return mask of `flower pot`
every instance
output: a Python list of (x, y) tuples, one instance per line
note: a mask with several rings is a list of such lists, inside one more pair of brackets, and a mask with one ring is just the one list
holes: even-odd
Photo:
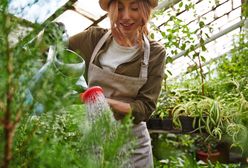
[(199, 150), (200, 151), (196, 151), (196, 156), (198, 160), (201, 160), (205, 162), (206, 164), (208, 161), (208, 160), (212, 162), (213, 163), (214, 163), (219, 160), (220, 154), (220, 152), (214, 152), (212, 153), (206, 152)]
[(162, 129), (161, 124), (161, 119), (159, 118), (150, 118), (147, 122), (147, 128), (150, 129), (155, 129), (159, 130)]
[(179, 116), (179, 120), (181, 124), (183, 134), (184, 133), (186, 133), (194, 131), (193, 125), (194, 117), (184, 116)]
[(207, 116), (203, 116), (202, 118), (198, 117), (195, 117), (195, 122), (193, 126), (194, 130), (199, 133), (200, 132), (206, 133), (205, 124), (205, 122), (207, 118)]
[(161, 121), (161, 126), (163, 130), (172, 130), (173, 129), (173, 125), (172, 118), (166, 118), (162, 120)]

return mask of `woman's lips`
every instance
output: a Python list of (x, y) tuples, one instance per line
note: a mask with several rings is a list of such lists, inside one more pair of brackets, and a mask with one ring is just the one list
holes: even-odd
[(120, 23), (121, 27), (125, 29), (126, 30), (130, 30), (132, 27), (134, 23)]

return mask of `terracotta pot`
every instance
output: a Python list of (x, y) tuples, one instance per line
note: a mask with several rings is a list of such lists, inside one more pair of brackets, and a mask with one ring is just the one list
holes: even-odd
[(220, 156), (220, 152), (216, 152), (210, 153), (202, 151), (196, 151), (196, 156), (198, 160), (201, 160), (205, 162), (206, 164), (208, 161), (208, 160), (212, 162), (213, 163), (219, 160)]

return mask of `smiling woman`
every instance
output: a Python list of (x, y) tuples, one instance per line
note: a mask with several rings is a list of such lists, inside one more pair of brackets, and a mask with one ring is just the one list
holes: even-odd
[[(112, 33), (116, 36), (116, 40), (121, 44), (125, 46), (133, 46), (133, 44), (137, 42), (140, 47), (141, 47), (142, 43), (143, 34), (147, 35), (148, 34), (147, 25), (151, 12), (152, 7), (151, 4), (156, 7), (156, 1), (149, 1), (152, 3), (144, 3), (144, 1), (140, 1), (132, 0), (128, 1), (123, 0), (119, 1), (115, 1), (109, 4), (108, 10), (109, 12), (110, 22), (111, 20)], [(103, 8), (104, 10), (106, 6), (106, 1), (102, 0), (100, 4), (102, 4)]]
[(157, 4), (157, 1), (151, 0), (115, 0), (111, 1), (107, 0), (100, 0), (99, 3), (103, 10), (107, 11), (110, 19), (111, 29), (109, 30), (93, 27), (70, 38), (69, 45), (70, 49), (77, 51), (82, 55), (86, 62), (87, 72), (87, 78), (89, 87), (98, 85), (102, 87), (105, 95), (116, 119), (120, 120), (127, 115), (132, 115), (134, 124), (132, 129), (132, 133), (137, 139), (137, 143), (130, 159), (130, 163), (131, 167), (140, 167), (149, 168), (153, 167), (153, 162), (151, 144), (150, 138), (145, 121), (147, 121), (151, 114), (155, 109), (157, 100), (161, 87), (161, 82), (163, 78), (163, 69), (165, 53), (164, 48), (158, 43), (148, 39), (147, 23), (150, 17), (151, 11)]

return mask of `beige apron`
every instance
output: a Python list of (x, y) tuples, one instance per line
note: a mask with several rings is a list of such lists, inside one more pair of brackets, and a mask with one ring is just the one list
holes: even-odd
[[(108, 98), (119, 100), (126, 102), (130, 102), (134, 100), (137, 95), (140, 88), (144, 85), (147, 80), (147, 75), (149, 58), (150, 54), (150, 45), (148, 39), (144, 36), (145, 47), (144, 54), (144, 58), (141, 65), (140, 76), (138, 77), (131, 77), (118, 74), (103, 69), (93, 64), (93, 60), (94, 60), (98, 52), (104, 43), (111, 33), (109, 30), (100, 40), (96, 46), (94, 50), (89, 64), (88, 75), (88, 87), (97, 86), (101, 86), (104, 91), (104, 95)], [(146, 122), (142, 122), (138, 124), (135, 124), (132, 129), (133, 133), (137, 138), (138, 145), (135, 149), (132, 156), (131, 161), (131, 167), (136, 168), (153, 168), (153, 163), (152, 152), (150, 136), (146, 126)]]

